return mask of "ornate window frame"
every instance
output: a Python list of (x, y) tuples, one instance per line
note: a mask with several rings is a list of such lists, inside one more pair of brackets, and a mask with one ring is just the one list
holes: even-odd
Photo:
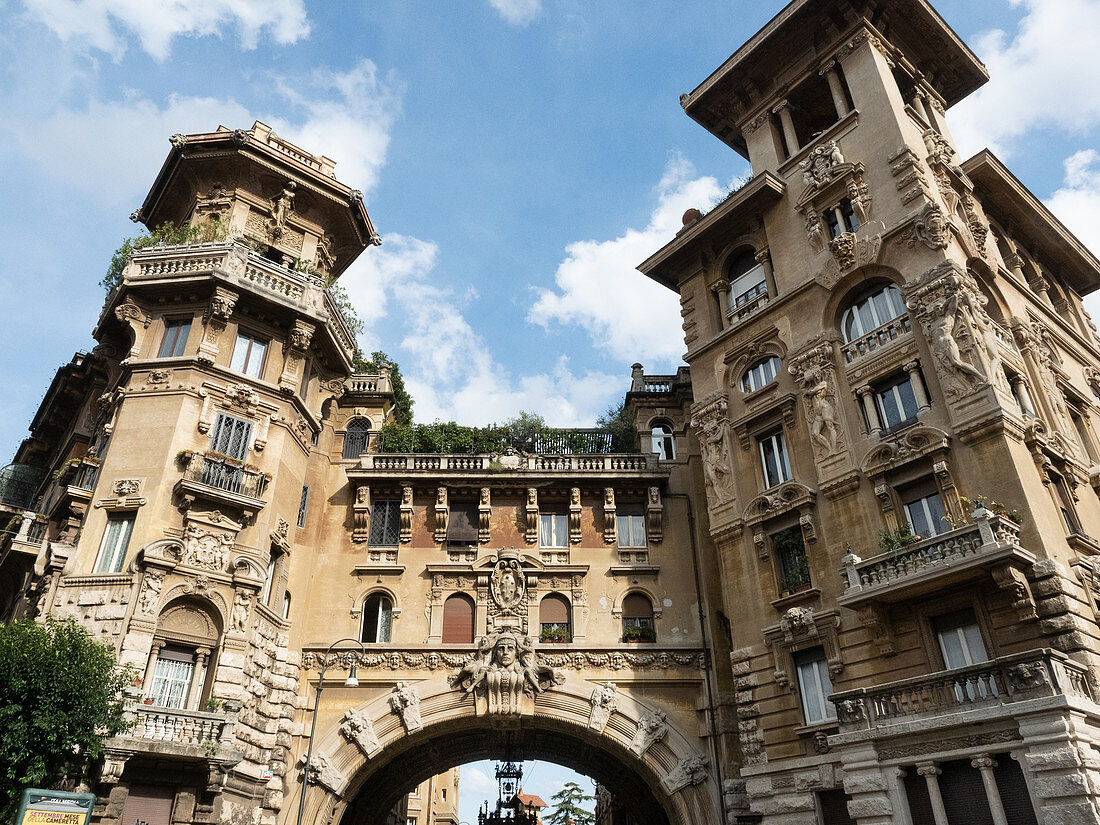
[(795, 653), (818, 646), (823, 647), (831, 678), (839, 675), (843, 670), (845, 664), (839, 640), (840, 614), (834, 609), (818, 613), (811, 607), (795, 607), (786, 610), (779, 623), (763, 629), (765, 645), (771, 650), (775, 667), (774, 676), (776, 682), (784, 691), (795, 693), (797, 680), (794, 658)]

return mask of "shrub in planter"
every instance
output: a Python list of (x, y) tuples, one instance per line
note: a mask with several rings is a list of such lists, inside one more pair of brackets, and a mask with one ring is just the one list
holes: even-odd
[(623, 638), (624, 642), (634, 642), (638, 641), (647, 642), (656, 642), (656, 634), (654, 628), (641, 626), (629, 626), (624, 628), (623, 633)]
[(567, 643), (571, 641), (571, 634), (567, 628), (543, 628), (540, 634), (540, 641), (545, 642)]

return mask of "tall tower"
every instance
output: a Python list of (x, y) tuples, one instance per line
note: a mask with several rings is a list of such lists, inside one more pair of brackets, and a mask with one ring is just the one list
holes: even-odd
[(959, 159), (943, 114), (987, 79), (983, 65), (923, 0), (796, 0), (682, 100), (686, 113), (751, 162), (754, 177), (705, 215), (690, 209), (677, 236), (639, 268), (680, 295), (694, 399), (693, 424), (703, 452), (709, 527), (721, 564), (725, 613), (731, 619), (733, 689), (724, 707), (727, 754), (741, 777), (726, 786), (730, 815), (770, 823), (974, 822), (1098, 821), (1093, 740), (1096, 735), (1097, 555), (1100, 517), (1095, 419), (1100, 388), (1100, 348), (1080, 297), (1100, 286), (1100, 264), (991, 153)]

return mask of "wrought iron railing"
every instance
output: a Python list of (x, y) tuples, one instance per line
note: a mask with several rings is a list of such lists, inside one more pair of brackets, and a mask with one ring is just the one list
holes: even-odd
[(244, 466), (228, 458), (199, 453), (191, 453), (186, 459), (184, 479), (226, 492), (257, 499), (261, 498), (269, 480), (265, 473)]

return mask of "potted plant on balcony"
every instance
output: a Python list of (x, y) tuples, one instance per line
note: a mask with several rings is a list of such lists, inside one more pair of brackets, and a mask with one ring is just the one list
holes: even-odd
[(213, 713), (219, 712), (222, 708), (222, 701), (216, 697), (212, 696), (206, 699), (205, 704), (205, 711)]
[(655, 628), (646, 626), (628, 626), (623, 629), (623, 642), (656, 642), (656, 637)]
[(540, 641), (552, 643), (567, 643), (571, 641), (571, 635), (568, 628), (560, 627), (543, 627), (540, 633)]
[(895, 554), (904, 550), (922, 538), (921, 536), (913, 534), (909, 525), (906, 523), (892, 530), (884, 530), (879, 532), (879, 542), (880, 550), (885, 553)]

